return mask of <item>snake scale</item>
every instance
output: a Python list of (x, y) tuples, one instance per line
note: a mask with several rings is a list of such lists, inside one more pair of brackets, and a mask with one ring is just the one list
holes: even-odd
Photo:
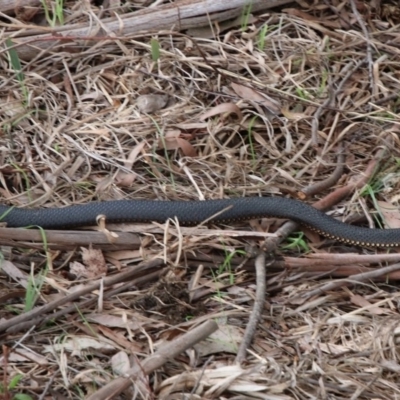
[(391, 247), (400, 245), (400, 229), (373, 229), (353, 226), (343, 223), (300, 201), (281, 197), (251, 197), (241, 198), (200, 201), (168, 201), (146, 200), (124, 200), (97, 202), (92, 202), (82, 205), (74, 205), (63, 208), (25, 209), (0, 205), (0, 219), (10, 227), (40, 226), (45, 229), (68, 229), (96, 224), (96, 220), (99, 215), (105, 215), (107, 223), (134, 222), (164, 222), (170, 218), (177, 218), (182, 225), (195, 225), (208, 220), (217, 223), (226, 223), (266, 217), (274, 217), (290, 219), (311, 228), (324, 236), (341, 242), (368, 247)]

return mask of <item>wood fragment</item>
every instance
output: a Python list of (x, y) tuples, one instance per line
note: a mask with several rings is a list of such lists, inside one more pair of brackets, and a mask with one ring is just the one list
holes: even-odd
[[(80, 51), (82, 41), (87, 44), (93, 41), (101, 40), (105, 41), (118, 39), (123, 40), (130, 35), (145, 32), (168, 30), (182, 31), (190, 28), (206, 26), (215, 22), (219, 22), (235, 18), (243, 12), (243, 8), (248, 4), (248, 0), (232, 0), (228, 2), (224, 0), (182, 0), (182, 1), (163, 5), (152, 8), (148, 8), (124, 15), (119, 18), (107, 18), (102, 20), (101, 24), (96, 24), (92, 20), (90, 26), (85, 24), (66, 25), (52, 29), (50, 33), (42, 34), (49, 31), (49, 28), (42, 28), (32, 29), (32, 26), (27, 27), (22, 24), (13, 28), (20, 30), (12, 37), (19, 55), (22, 59), (29, 60), (35, 57), (42, 51), (52, 49), (52, 51)], [(252, 12), (268, 9), (289, 3), (291, 0), (253, 0), (251, 7)]]
[(86, 247), (91, 245), (95, 248), (100, 248), (105, 251), (136, 249), (140, 248), (140, 237), (136, 234), (125, 232), (118, 232), (115, 239), (111, 244), (108, 238), (103, 232), (97, 231), (81, 230), (79, 231), (45, 230), (17, 228), (0, 228), (0, 245), (41, 249), (44, 247), (43, 240), (46, 239), (46, 247), (50, 249), (63, 250), (71, 250), (82, 246)]

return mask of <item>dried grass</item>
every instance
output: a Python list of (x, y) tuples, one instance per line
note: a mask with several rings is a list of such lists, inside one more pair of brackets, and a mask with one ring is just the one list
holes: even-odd
[[(4, 51), (0, 55), (0, 66), (3, 75), (0, 87), (1, 128), (1, 194), (5, 202), (18, 206), (58, 207), (91, 201), (129, 198), (176, 199), (207, 199), (233, 196), (287, 195), (327, 178), (335, 168), (339, 143), (344, 145), (347, 169), (338, 186), (359, 179), (379, 148), (386, 151), (377, 179), (379, 200), (396, 201), (400, 185), (398, 165), (399, 141), (398, 93), (400, 89), (398, 34), (389, 10), (368, 20), (369, 39), (357, 23), (368, 14), (355, 15), (350, 6), (328, 8), (323, 2), (318, 12), (291, 10), (263, 15), (244, 31), (232, 29), (216, 39), (189, 38), (176, 33), (160, 32), (157, 37), (162, 53), (158, 63), (151, 60), (150, 35), (137, 35), (120, 40), (87, 44), (79, 53), (49, 52), (33, 62), (23, 64), (24, 84), (30, 96), (23, 98), (21, 87)], [(199, 358), (192, 350), (169, 362), (150, 377), (141, 377), (140, 393), (144, 398), (248, 398), (281, 399), (331, 398), (344, 399), (400, 399), (398, 381), (399, 289), (390, 283), (354, 282), (317, 294), (305, 302), (303, 295), (326, 284), (337, 267), (335, 253), (359, 251), (330, 243), (324, 247), (310, 233), (311, 247), (317, 253), (331, 252), (333, 259), (322, 258), (320, 270), (312, 258), (313, 273), (303, 265), (286, 271), (277, 265), (267, 271), (267, 303), (245, 366), (233, 365), (238, 345), (232, 338), (232, 352), (223, 345), (205, 349)], [(99, 302), (27, 333), (5, 335), (2, 345), (12, 349), (3, 363), (6, 380), (19, 372), (25, 375), (18, 389), (33, 396), (62, 394), (69, 398), (79, 398), (112, 380), (110, 355), (123, 351), (139, 360), (160, 344), (205, 319), (214, 318), (240, 342), (253, 302), (255, 289), (253, 273), (236, 270), (238, 264), (248, 262), (238, 251), (261, 241), (258, 234), (267, 227), (265, 222), (252, 224), (257, 233), (251, 239), (232, 228), (223, 231), (173, 226), (129, 227), (141, 233), (142, 248), (104, 253), (111, 274), (137, 263), (141, 259), (164, 258), (171, 271), (158, 286), (133, 287), (108, 299)], [(24, 309), (20, 280), (48, 265), (49, 269), (37, 303), (43, 304), (87, 285), (87, 281), (76, 282), (69, 272), (70, 263), (81, 259), (80, 249), (70, 252), (22, 250), (16, 245), (4, 249), (4, 257), (19, 269), (22, 277), (13, 276), (16, 272), (2, 273), (0, 282), (1, 316), (7, 320)], [(373, 202), (357, 192), (335, 209), (338, 216), (369, 210)], [(137, 98), (149, 94), (168, 95), (167, 107), (147, 115), (138, 109)], [(204, 117), (213, 107), (227, 103), (230, 112)], [(262, 50), (257, 45), (263, 23), (269, 27)], [(352, 263), (348, 275), (358, 274), (361, 261)], [(196, 301), (189, 305), (189, 287), (196, 291)], [(222, 262), (231, 258), (223, 271), (217, 271)], [(371, 264), (387, 262), (372, 257)], [(236, 228), (247, 232), (249, 223)], [(58, 351), (48, 346), (63, 343)], [(195, 277), (195, 285), (187, 283)]]

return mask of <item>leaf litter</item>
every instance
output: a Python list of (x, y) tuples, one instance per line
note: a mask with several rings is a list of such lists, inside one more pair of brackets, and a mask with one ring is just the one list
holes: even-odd
[[(0, 84), (1, 133), (0, 144), (2, 197), (15, 206), (59, 207), (91, 201), (129, 198), (183, 200), (266, 195), (290, 195), (333, 174), (340, 143), (345, 147), (346, 169), (336, 188), (363, 176), (379, 147), (385, 151), (378, 159), (379, 169), (368, 184), (383, 184), (375, 193), (379, 204), (358, 189), (333, 209), (335, 217), (377, 217), (395, 205), (398, 215), (399, 169), (399, 124), (397, 94), (400, 89), (398, 66), (398, 7), (383, 1), (380, 10), (374, 2), (350, 3), (300, 3), (302, 9), (285, 9), (253, 16), (245, 30), (235, 27), (212, 38), (195, 37), (195, 47), (184, 36), (165, 31), (154, 34), (133, 35), (107, 41), (107, 52), (97, 43), (87, 42), (79, 54), (49, 51), (31, 63), (23, 63), (27, 99), (4, 51), (0, 55), (6, 85)], [(396, 271), (367, 280), (348, 281), (345, 277), (358, 275), (362, 266), (374, 270), (391, 262), (383, 250), (363, 250), (310, 236), (310, 254), (279, 250), (275, 261), (267, 268), (267, 300), (245, 365), (234, 364), (234, 348), (242, 339), (255, 294), (254, 262), (243, 254), (243, 250), (263, 242), (260, 235), (266, 227), (276, 228), (281, 222), (257, 223), (253, 236), (247, 222), (228, 227), (186, 228), (153, 224), (152, 228), (130, 227), (141, 235), (140, 249), (108, 252), (104, 248), (83, 250), (94, 256), (85, 261), (78, 245), (75, 250), (51, 250), (42, 245), (25, 249), (28, 240), (1, 239), (7, 258), (2, 264), (0, 295), (4, 299), (0, 322), (22, 313), (25, 299), (16, 290), (26, 286), (31, 271), (45, 271), (46, 279), (38, 299), (39, 305), (86, 285), (102, 274), (111, 275), (137, 264), (139, 260), (163, 259), (170, 268), (156, 285), (144, 275), (137, 287), (124, 281), (94, 292), (99, 297), (126, 284), (123, 291), (87, 306), (90, 295), (86, 293), (69, 313), (43, 325), (33, 320), (25, 332), (5, 335), (3, 342), (13, 355), (0, 357), (1, 365), (8, 377), (24, 372), (23, 389), (34, 397), (46, 392), (46, 383), (52, 379), (51, 388), (70, 398), (79, 398), (112, 380), (112, 374), (125, 374), (129, 363), (138, 363), (158, 346), (207, 319), (215, 319), (222, 327), (219, 333), (200, 343), (202, 352), (187, 351), (157, 370), (141, 388), (142, 397), (232, 398), (236, 396), (271, 399), (318, 398), (390, 399), (400, 397), (397, 375), (400, 363), (398, 355), (399, 328), (398, 293)], [(160, 44), (160, 58), (156, 63), (147, 47), (154, 36)], [(199, 296), (189, 296), (190, 280), (199, 265), (202, 271), (195, 288)], [(339, 276), (344, 280), (337, 287), (325, 286)], [(316, 200), (336, 189), (332, 187), (312, 197)], [(387, 214), (386, 224), (399, 216)], [(347, 253), (347, 270), (340, 268)], [(301, 301), (303, 294), (312, 293), (312, 297)], [(122, 235), (114, 225), (111, 233)]]

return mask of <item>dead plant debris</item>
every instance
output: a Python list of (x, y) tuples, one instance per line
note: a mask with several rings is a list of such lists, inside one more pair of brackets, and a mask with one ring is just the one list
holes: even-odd
[[(0, 14), (0, 192), (3, 203), (19, 207), (60, 207), (92, 201), (130, 198), (182, 200), (264, 195), (285, 196), (312, 193), (305, 201), (326, 205), (335, 216), (347, 220), (355, 216), (365, 225), (390, 224), (399, 219), (400, 163), (399, 115), (400, 63), (399, 5), (393, 1), (303, 1), (259, 13), (243, 10), (241, 27), (233, 18), (228, 28), (219, 18), (197, 37), (176, 29), (121, 35), (112, 34), (99, 20), (162, 5), (163, 1), (109, 2), (117, 9), (99, 8), (99, 2), (64, 2), (65, 24), (99, 27), (91, 39), (55, 34), (48, 49), (35, 48), (33, 59), (17, 56), (32, 36), (49, 32), (56, 2), (44, 2), (52, 9), (47, 20), (41, 4)], [(397, 250), (361, 249), (328, 241), (315, 234), (294, 235), (276, 249), (267, 271), (266, 299), (251, 347), (247, 347), (246, 362), (237, 365), (235, 358), (256, 299), (254, 262), (245, 249), (263, 245), (266, 233), (275, 233), (283, 222), (269, 219), (220, 227), (204, 226), (182, 229), (175, 220), (162, 225), (98, 226), (99, 233), (88, 229), (78, 232), (42, 232), (1, 227), (0, 321), (2, 344), (0, 398), (11, 399), (19, 392), (34, 398), (101, 398), (98, 390), (106, 387), (109, 398), (214, 399), (242, 398), (285, 399), (400, 399), (399, 373), (400, 295)], [(168, 345), (211, 319), (222, 328), (211, 335), (215, 324), (201, 334), (195, 347), (176, 347), (168, 353)], [(340, 150), (345, 154), (345, 168), (328, 187), (321, 184), (335, 172)], [(160, 348), (164, 359), (150, 366)]]

